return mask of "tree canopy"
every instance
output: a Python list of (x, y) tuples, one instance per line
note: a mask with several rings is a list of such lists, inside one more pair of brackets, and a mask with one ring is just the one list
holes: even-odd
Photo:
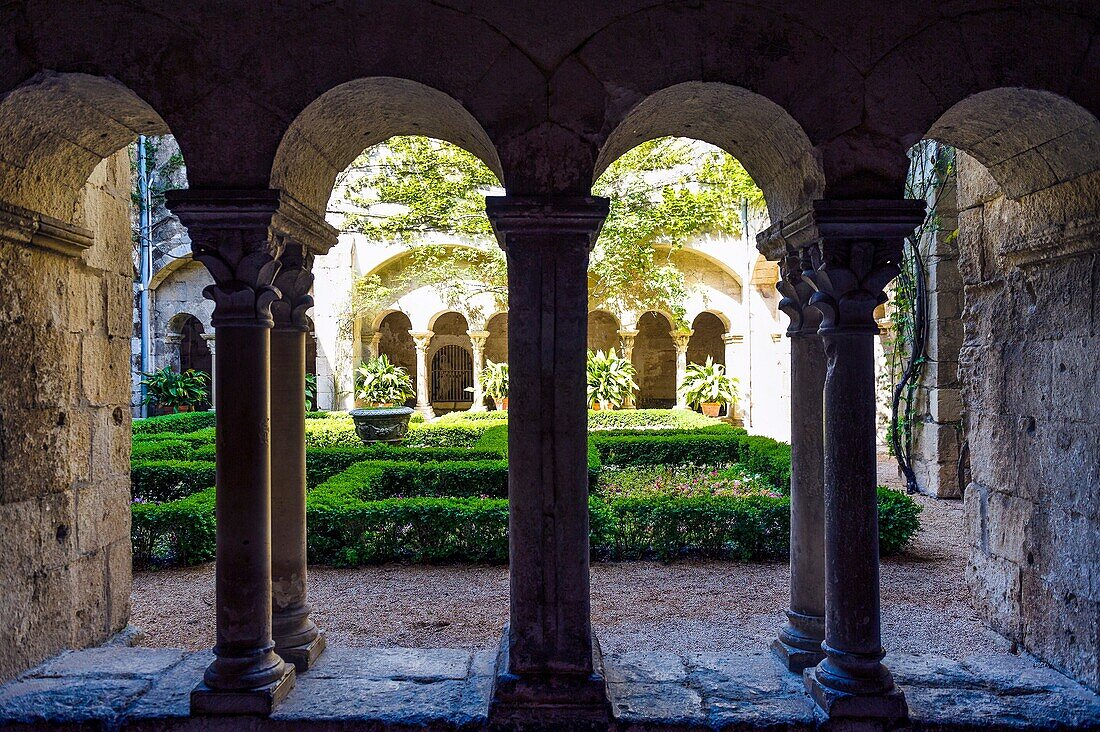
[[(477, 157), (449, 143), (423, 137), (395, 137), (364, 152), (340, 177), (329, 211), (343, 215), (342, 229), (367, 235), (372, 240), (410, 247), (410, 263), (394, 283), (370, 275), (357, 281), (351, 304), (355, 312), (368, 312), (381, 307), (391, 291), (417, 283), (435, 285), (449, 305), (459, 310), (472, 295), (488, 291), (503, 307), (507, 294), (505, 258), (496, 244), (484, 207), (484, 195), (503, 192), (493, 173)], [(671, 263), (669, 256), (693, 237), (706, 234), (738, 235), (741, 231), (740, 210), (742, 201), (755, 208), (763, 206), (763, 195), (739, 162), (719, 148), (683, 138), (662, 138), (639, 145), (612, 163), (592, 188), (594, 194), (611, 198), (611, 210), (593, 252), (589, 273), (590, 305), (623, 311), (662, 308), (681, 318), (687, 293), (683, 275)]]

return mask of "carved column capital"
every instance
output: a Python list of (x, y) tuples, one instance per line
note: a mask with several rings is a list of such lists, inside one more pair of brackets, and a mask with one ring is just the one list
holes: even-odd
[(627, 329), (619, 329), (617, 332), (624, 346), (628, 348), (633, 348), (636, 337), (639, 335), (639, 330)]
[(216, 349), (216, 337), (215, 333), (204, 333), (200, 336), (205, 342), (208, 349), (211, 355), (215, 355)]
[(415, 349), (419, 352), (426, 352), (429, 348), (431, 339), (434, 335), (434, 331), (410, 331), (410, 335), (413, 339)]
[[(807, 305), (821, 313), (820, 332), (876, 332), (874, 309), (886, 299), (884, 288), (898, 274), (904, 240), (924, 219), (925, 201), (910, 199), (817, 200), (788, 219), (776, 223), (758, 236), (758, 249), (770, 259), (780, 261), (783, 277), (778, 289), (785, 297), (780, 306), (792, 319), (791, 334), (807, 332), (809, 324)], [(805, 285), (813, 289), (807, 301)]]
[(486, 212), (496, 233), (499, 245), (507, 254), (513, 254), (517, 245), (540, 244), (563, 248), (573, 245), (588, 251), (593, 247), (609, 210), (609, 200), (601, 197), (559, 196), (487, 196), (486, 201)]
[(482, 350), (490, 334), (488, 331), (478, 330), (468, 330), (467, 333), (471, 340), (472, 348), (476, 351)]
[(284, 239), (283, 253), (280, 259), (281, 266), (274, 283), (280, 294), (280, 298), (272, 304), (271, 310), (276, 328), (309, 331), (307, 313), (313, 306), (314, 302), (311, 294), (314, 278), (312, 271), (314, 255), (303, 245), (286, 236), (276, 234)]
[(686, 353), (688, 349), (691, 336), (692, 337), (694, 330), (675, 330), (670, 332), (677, 353)]
[[(271, 306), (283, 297), (275, 282), (281, 268), (283, 255), (289, 242), (294, 242), (303, 252), (324, 253), (336, 240), (336, 232), (323, 219), (283, 192), (272, 189), (184, 189), (167, 192), (167, 204), (185, 226), (191, 239), (194, 259), (205, 265), (215, 282), (204, 290), (204, 296), (215, 302), (213, 325), (255, 325), (272, 327)], [(286, 278), (285, 283), (294, 284), (294, 278)]]

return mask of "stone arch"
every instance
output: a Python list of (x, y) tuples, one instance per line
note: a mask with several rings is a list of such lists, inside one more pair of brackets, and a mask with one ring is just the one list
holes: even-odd
[(1100, 280), (1100, 250), (1095, 233), (1100, 225), (1100, 125), (1095, 116), (1064, 96), (1032, 89), (996, 88), (969, 96), (949, 108), (928, 130), (927, 136), (957, 148), (957, 232), (937, 254), (933, 278), (954, 279), (958, 297), (941, 303), (949, 312), (930, 321), (933, 328), (962, 327), (956, 339), (932, 333), (931, 369), (945, 392), (956, 391), (954, 415), (941, 400), (934, 405), (946, 422), (957, 416), (967, 441), (945, 450), (937, 438), (924, 444), (934, 460), (959, 461), (968, 454), (970, 476), (962, 495), (971, 550), (967, 578), (976, 607), (993, 628), (1092, 687), (1100, 686), (1100, 638), (1078, 632), (1100, 621), (1100, 607), (1087, 582), (1075, 569), (1079, 557), (1093, 553), (1100, 522), (1082, 507), (1100, 503), (1100, 445), (1094, 437), (1100, 422), (1100, 389), (1092, 373), (1100, 343), (1095, 333), (1097, 284)]
[(465, 391), (466, 387), (473, 388), (473, 366), (471, 337), (467, 334), (470, 328), (467, 318), (460, 312), (449, 310), (434, 315), (429, 321), (429, 328), (433, 333), (427, 354), (430, 380), (429, 399), (437, 414), (448, 411), (468, 408), (472, 403), (472, 392)]
[(809, 200), (820, 197), (825, 187), (824, 175), (806, 132), (788, 112), (770, 99), (743, 88), (724, 83), (692, 81), (672, 85), (651, 94), (630, 109), (608, 136), (598, 156), (593, 177), (594, 181), (618, 157), (643, 142), (665, 136), (679, 136), (701, 140), (721, 148), (741, 162), (763, 191), (772, 220), (778, 220)]
[(588, 349), (594, 351), (601, 350), (606, 352), (613, 350), (620, 352), (618, 331), (620, 327), (619, 319), (609, 311), (601, 309), (589, 310), (588, 317)]
[(508, 329), (509, 315), (507, 311), (502, 311), (494, 314), (486, 320), (485, 329), (489, 334), (484, 349), (484, 356), (486, 360), (490, 360), (496, 363), (508, 362)]
[(134, 141), (138, 135), (162, 135), (170, 133), (167, 124), (150, 105), (117, 80), (80, 73), (62, 73), (42, 71), (0, 99), (0, 159), (7, 174), (0, 176), (0, 201), (68, 222), (82, 224), (82, 191), (93, 171), (102, 161)]
[(1100, 122), (1092, 113), (1065, 97), (1048, 91), (1020, 88), (998, 88), (977, 93), (960, 100), (941, 115), (928, 131), (926, 136), (965, 151), (987, 168), (1007, 196), (1014, 199), (1100, 170)]
[(636, 382), (639, 386), (637, 403), (640, 408), (668, 408), (674, 406), (676, 401), (676, 353), (671, 334), (674, 321), (669, 315), (652, 310), (644, 313), (638, 318), (636, 328), (638, 332), (632, 357), (632, 361), (637, 371)]
[(270, 179), (271, 187), (284, 190), (315, 211), (324, 211), (337, 176), (364, 150), (397, 135), (421, 135), (453, 143), (481, 159), (502, 182), (504, 175), (496, 149), (481, 125), (456, 99), (441, 91), (415, 81), (391, 77), (371, 77), (345, 82), (326, 91), (301, 111), (284, 134), (273, 161)]
[[(412, 326), (408, 315), (398, 310), (391, 310), (375, 320), (375, 330), (380, 336), (378, 347), (378, 355), (386, 355), (390, 361), (406, 370), (411, 378), (415, 391), (417, 378), (417, 368), (415, 346), (410, 331)], [(415, 399), (411, 398), (405, 403), (410, 406), (415, 405)]]
[(724, 334), (730, 331), (728, 318), (718, 312), (704, 311), (696, 315), (691, 322), (692, 333), (688, 344), (687, 359), (688, 363), (704, 364), (708, 358), (712, 358), (714, 362), (726, 366)]

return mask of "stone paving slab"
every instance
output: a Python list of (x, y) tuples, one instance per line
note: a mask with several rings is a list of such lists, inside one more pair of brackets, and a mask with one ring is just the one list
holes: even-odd
[[(299, 676), (294, 690), (270, 719), (198, 719), (189, 717), (189, 696), (212, 657), (210, 652), (193, 653), (122, 647), (63, 653), (0, 688), (0, 729), (11, 725), (44, 729), (78, 726), (116, 730), (217, 730), (237, 728), (324, 731), (359, 727), (373, 729), (485, 729), (492, 685), (495, 652), (446, 649), (329, 649), (314, 669)], [(788, 673), (768, 651), (736, 655), (713, 653), (674, 654), (634, 652), (604, 656), (615, 730), (785, 730), (789, 732), (832, 729), (806, 693), (800, 676)], [(964, 730), (1100, 730), (1100, 697), (1049, 667), (1023, 656), (992, 654), (958, 660), (940, 656), (891, 656), (887, 660), (910, 705), (910, 718), (906, 732)]]

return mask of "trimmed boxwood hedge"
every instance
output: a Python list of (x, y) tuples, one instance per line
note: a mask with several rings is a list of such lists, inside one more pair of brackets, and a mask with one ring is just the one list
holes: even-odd
[(142, 419), (135, 419), (132, 423), (132, 431), (133, 435), (167, 433), (187, 433), (206, 428), (213, 428), (215, 424), (215, 413), (211, 411), (172, 414)]
[[(371, 490), (368, 484), (346, 482), (313, 491), (307, 499), (308, 548), (310, 563), (351, 566), (392, 561), (501, 563), (507, 561), (507, 500), (492, 498), (419, 498), (364, 500)], [(789, 498), (764, 496), (675, 498), (664, 496), (606, 501), (595, 495), (589, 499), (591, 553), (597, 559), (671, 559), (697, 557), (749, 560), (784, 557), (789, 549)], [(134, 557), (138, 566), (190, 565), (214, 558), (214, 493), (211, 489), (178, 501), (134, 506)], [(919, 505), (900, 492), (879, 487), (880, 551), (884, 556), (901, 550), (918, 528)]]
[(216, 466), (214, 462), (173, 460), (147, 460), (131, 462), (131, 484), (132, 496), (135, 501), (158, 502), (178, 500), (207, 489), (215, 485), (216, 477)]
[(355, 464), (316, 488), (312, 493), (317, 494), (329, 491), (336, 491), (356, 496), (359, 500), (377, 500), (390, 498), (437, 497), (463, 498), (470, 497), (507, 498), (508, 478), (507, 462), (501, 458), (496, 460), (405, 462), (372, 460)]

